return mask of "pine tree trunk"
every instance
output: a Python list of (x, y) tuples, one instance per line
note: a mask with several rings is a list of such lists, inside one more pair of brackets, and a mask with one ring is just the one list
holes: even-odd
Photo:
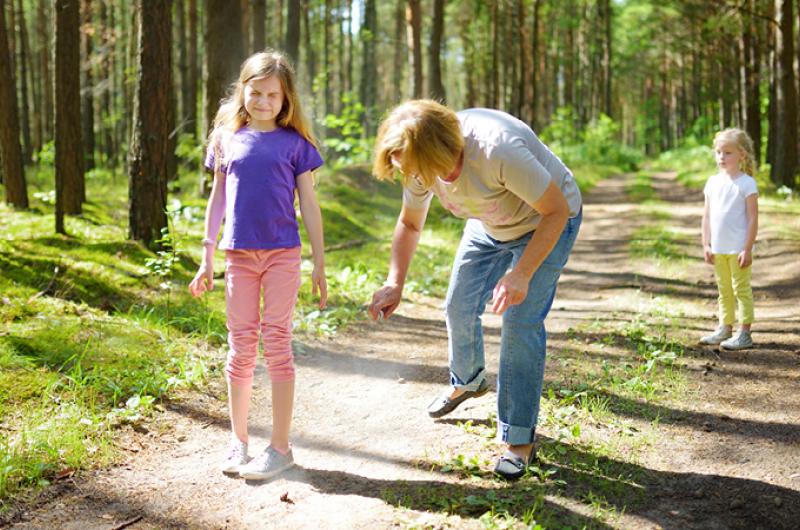
[(175, 0), (175, 17), (178, 22), (172, 26), (175, 28), (175, 39), (177, 47), (178, 57), (178, 65), (179, 81), (176, 85), (176, 92), (179, 96), (178, 107), (178, 117), (177, 121), (179, 129), (176, 133), (184, 133), (187, 122), (186, 118), (188, 103), (188, 63), (185, 4), (186, 0)]
[(460, 20), (460, 29), (464, 52), (464, 70), (466, 89), (466, 98), (465, 107), (470, 108), (477, 106), (478, 102), (476, 74), (477, 63), (476, 58), (475, 44), (472, 35), (472, 24), (473, 20), (469, 11), (465, 9)]
[(798, 97), (794, 77), (794, 38), (793, 25), (794, 21), (792, 0), (775, 0), (776, 30), (776, 105), (779, 110), (776, 114), (774, 165), (772, 165), (771, 178), (777, 185), (796, 186), (795, 180), (798, 167)]
[(206, 81), (205, 122), (206, 126), (210, 126), (229, 85), (237, 80), (239, 67), (244, 58), (241, 34), (236, 32), (241, 29), (241, 20), (240, 3), (226, 0), (206, 0), (205, 14), (207, 23), (205, 48), (206, 64)]
[(533, 5), (531, 51), (533, 59), (533, 68), (530, 74), (530, 91), (531, 97), (529, 109), (530, 123), (534, 130), (538, 130), (541, 122), (541, 113), (538, 111), (542, 108), (539, 99), (539, 84), (541, 68), (541, 64), (544, 58), (539, 49), (539, 37), (541, 0), (534, 0)]
[(410, 92), (412, 98), (421, 98), (423, 93), (423, 76), (421, 56), (421, 23), (420, 0), (407, 0), (406, 14), (407, 30), (407, 39), (409, 54), (408, 60), (412, 74), (410, 78), (411, 83)]
[(431, 39), (429, 49), (429, 96), (434, 99), (444, 103), (446, 99), (445, 89), (442, 83), (441, 68), (441, 46), (443, 37), (445, 0), (433, 0), (433, 13)]
[[(324, 16), (323, 47), (324, 77), (323, 87), (324, 93), (324, 115), (327, 116), (333, 112), (333, 99), (331, 78), (333, 69), (331, 64), (330, 49), (332, 45), (331, 33), (332, 15), (332, 0), (325, 0), (324, 7), (325, 11)], [(326, 129), (326, 136), (328, 131)]]
[(376, 51), (377, 17), (375, 0), (365, 0), (364, 9), (364, 19), (361, 29), (362, 53), (362, 66), (359, 95), (365, 110), (363, 121), (363, 126), (367, 135), (372, 135), (373, 119), (377, 96), (377, 76)]
[(135, 93), (133, 122), (134, 128), (129, 163), (129, 238), (143, 242), (153, 248), (162, 236), (162, 229), (167, 227), (166, 208), (169, 155), (168, 149), (169, 123), (164, 118), (169, 112), (172, 82), (171, 49), (171, 0), (139, 0), (140, 18), (138, 65), (138, 81)]
[(266, 0), (252, 0), (251, 26), (252, 48), (253, 51), (261, 51), (265, 49), (266, 45), (265, 31), (266, 13)]
[(603, 64), (604, 92), (604, 112), (608, 117), (613, 117), (612, 100), (612, 49), (613, 45), (612, 32), (612, 19), (613, 13), (612, 8), (612, 4), (610, 0), (602, 0), (604, 15), (604, 36), (602, 66)]
[[(405, 32), (405, 0), (395, 0), (395, 14), (394, 19), (395, 23), (394, 30), (393, 55), (393, 68), (392, 87), (393, 91), (392, 102), (397, 103), (403, 99), (403, 90), (402, 86), (403, 80), (403, 74), (405, 63), (404, 58), (408, 52), (405, 49), (406, 45)], [(465, 49), (465, 57), (467, 53)]]
[(14, 207), (23, 209), (29, 207), (20, 138), (20, 131), (15, 80), (11, 66), (9, 43), (5, 17), (5, 0), (0, 0), (0, 158), (6, 202)]
[(113, 11), (107, 8), (105, 1), (101, 1), (99, 9), (99, 20), (101, 35), (101, 41), (104, 52), (99, 67), (102, 78), (106, 81), (106, 85), (101, 94), (100, 103), (102, 150), (107, 165), (112, 165), (114, 156), (113, 133), (113, 127), (110, 123), (113, 111), (111, 94), (117, 83), (113, 64), (114, 56), (111, 36), (114, 32), (113, 19)]
[(18, 0), (18, 15), (17, 19), (19, 28), (19, 58), (18, 65), (20, 81), (21, 109), (21, 121), (23, 140), (23, 160), (24, 164), (30, 164), (32, 160), (33, 146), (31, 138), (30, 113), (29, 91), (30, 81), (30, 48), (28, 40), (27, 24), (24, 13), (22, 0)]
[(81, 7), (82, 26), (81, 33), (82, 62), (81, 67), (81, 110), (82, 138), (84, 150), (84, 166), (87, 171), (95, 167), (94, 155), (95, 147), (94, 124), (94, 107), (92, 65), (92, 39), (91, 34), (93, 21), (92, 12), (92, 0), (82, 0)]
[(52, 77), (50, 64), (51, 52), (50, 44), (52, 37), (52, 29), (46, 7), (46, 0), (39, 0), (37, 7), (37, 33), (41, 44), (40, 57), (40, 69), (39, 76), (42, 83), (42, 101), (43, 115), (44, 143), (53, 139), (54, 109), (54, 105)]
[(290, 58), (295, 67), (299, 66), (300, 20), (301, 15), (300, 0), (289, 0), (288, 4), (286, 33), (286, 37), (283, 48)]
[(80, 0), (56, 0), (55, 6), (56, 16), (56, 55), (58, 59), (55, 63), (55, 97), (56, 101), (55, 126), (56, 232), (64, 233), (63, 215), (77, 215), (82, 213), (82, 200), (85, 195), (84, 187), (83, 156), (80, 109), (81, 105), (80, 86)]
[(193, 136), (197, 137), (198, 125), (197, 113), (198, 101), (199, 73), (198, 56), (198, 13), (197, 0), (189, 0), (188, 9), (188, 19), (189, 23), (188, 32), (188, 72), (186, 112), (185, 118), (188, 123), (188, 129)]

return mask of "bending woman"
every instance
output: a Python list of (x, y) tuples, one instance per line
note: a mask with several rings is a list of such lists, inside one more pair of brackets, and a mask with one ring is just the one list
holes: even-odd
[(378, 179), (391, 180), (399, 170), (403, 183), (403, 205), (393, 236), (390, 269), (386, 283), (374, 293), (369, 311), (372, 318), (389, 317), (400, 303), (407, 272), (423, 228), (432, 196), (436, 194), (443, 206), (457, 216), (468, 219), (455, 257), (445, 304), (451, 386), (428, 407), (429, 416), (436, 418), (446, 415), (467, 399), (480, 396), (489, 391), (485, 368), (481, 316), (490, 299), (493, 311), (503, 316), (498, 383), (498, 432), (508, 449), (499, 459), (494, 472), (507, 479), (521, 478), (531, 461), (544, 373), (546, 338), (544, 322), (554, 299), (557, 283), (577, 236), (582, 217), (581, 194), (569, 169), (545, 146), (525, 123), (503, 112), (489, 109), (468, 109), (457, 113), (432, 100), (412, 100), (395, 107), (381, 125), (377, 134), (373, 172)]

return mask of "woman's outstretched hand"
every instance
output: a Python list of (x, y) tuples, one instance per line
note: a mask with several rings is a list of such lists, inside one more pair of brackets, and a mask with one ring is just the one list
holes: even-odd
[(202, 263), (196, 275), (189, 285), (189, 291), (195, 298), (201, 295), (206, 291), (213, 289), (213, 265)]
[(373, 293), (372, 301), (368, 308), (368, 312), (373, 321), (382, 318), (388, 318), (396, 309), (400, 303), (402, 292), (402, 288), (397, 285), (385, 285)]
[(530, 279), (521, 274), (511, 270), (497, 283), (493, 291), (492, 311), (501, 315), (510, 305), (517, 305), (523, 302), (527, 295)]

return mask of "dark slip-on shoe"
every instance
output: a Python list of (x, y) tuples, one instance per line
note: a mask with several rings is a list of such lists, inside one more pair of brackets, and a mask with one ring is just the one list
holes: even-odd
[(489, 391), (489, 383), (484, 379), (476, 390), (472, 391), (466, 391), (459, 396), (453, 399), (449, 398), (450, 389), (438, 397), (428, 406), (427, 411), (430, 417), (435, 418), (439, 418), (448, 414), (458, 407), (461, 403), (470, 398), (480, 397)]

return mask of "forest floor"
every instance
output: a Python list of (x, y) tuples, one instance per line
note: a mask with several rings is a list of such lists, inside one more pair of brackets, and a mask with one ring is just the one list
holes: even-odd
[[(606, 179), (585, 197), (584, 224), (547, 323), (549, 334), (545, 397), (537, 436), (541, 462), (531, 475), (512, 485), (493, 478), (491, 468), (502, 447), (494, 438), (495, 393), (467, 402), (445, 419), (430, 420), (424, 408), (447, 383), (447, 341), (440, 300), (414, 295), (389, 321), (356, 323), (331, 339), (297, 338), (295, 348), (298, 372), (293, 440), (296, 468), (271, 481), (260, 483), (225, 477), (218, 471), (229, 435), (224, 386), (219, 381), (203, 392), (188, 392), (166, 403), (152, 422), (125, 433), (118, 443), (129, 455), (120, 465), (58, 480), (33, 503), (18, 507), (4, 524), (16, 529), (295, 528), (501, 528), (539, 524), (547, 528), (797, 528), (800, 523), (800, 275), (796, 259), (800, 243), (781, 230), (781, 211), (763, 213), (753, 277), (758, 322), (754, 326), (755, 349), (735, 353), (697, 346), (695, 339), (716, 326), (716, 289), (711, 268), (702, 262), (698, 239), (703, 193), (677, 185), (673, 173), (652, 174), (650, 202), (631, 200), (632, 174)], [(269, 381), (260, 365), (251, 413), (251, 453), (261, 452), (269, 437)], [(484, 320), (488, 370), (494, 390), (500, 319), (488, 312)], [(632, 258), (631, 245), (663, 244), (686, 255), (679, 259)], [(651, 374), (662, 386), (635, 388)], [(663, 352), (680, 351), (673, 363)]]

